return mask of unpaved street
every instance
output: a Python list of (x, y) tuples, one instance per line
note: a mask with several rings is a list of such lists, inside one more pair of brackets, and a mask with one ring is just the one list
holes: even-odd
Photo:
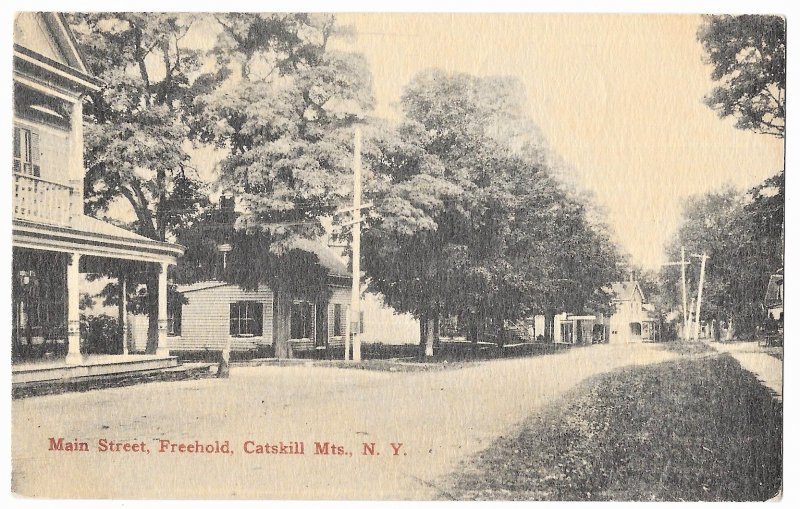
[[(575, 349), (563, 354), (487, 362), (460, 369), (423, 373), (394, 373), (306, 366), (234, 368), (230, 379), (158, 383), (87, 392), (31, 398), (13, 402), (13, 491), (26, 496), (63, 497), (88, 496), (123, 498), (329, 498), (333, 492), (343, 499), (401, 499), (438, 497), (437, 479), (457, 468), (461, 459), (483, 449), (539, 407), (587, 377), (627, 365), (660, 362), (674, 356), (654, 345), (600, 345)], [(233, 453), (159, 452), (160, 439), (183, 444), (229, 442)], [(256, 444), (281, 444), (304, 442), (304, 454), (247, 454), (244, 449), (254, 450)], [(99, 440), (145, 444), (146, 452), (99, 452)], [(49, 451), (50, 438), (88, 443), (89, 452)], [(315, 454), (315, 442), (328, 443), (329, 454)], [(374, 455), (363, 447), (374, 442)]]

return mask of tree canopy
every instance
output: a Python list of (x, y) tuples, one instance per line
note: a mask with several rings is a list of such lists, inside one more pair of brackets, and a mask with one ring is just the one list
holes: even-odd
[(578, 310), (603, 301), (602, 287), (610, 281), (617, 254), (601, 230), (588, 223), (583, 205), (570, 198), (540, 163), (541, 141), (530, 137), (527, 144), (518, 142), (533, 131), (524, 131), (532, 123), (518, 114), (524, 107), (519, 85), (513, 79), (482, 78), (433, 70), (421, 73), (408, 85), (401, 99), (404, 116), (400, 125), (378, 142), (379, 155), (372, 165), (377, 178), (372, 188), (377, 208), (363, 238), (363, 266), (373, 288), (384, 294), (387, 302), (398, 310), (410, 312), (423, 319), (454, 315), (475, 326), (488, 320), (502, 327), (502, 322), (547, 309)]
[[(783, 236), (782, 232), (785, 191), (784, 175), (781, 173), (768, 179), (744, 193), (729, 188), (691, 198), (684, 207), (684, 221), (667, 250), (672, 259), (676, 259), (682, 244), (689, 253), (708, 253), (701, 319), (733, 320), (739, 333), (748, 334), (764, 317), (763, 303), (770, 275), (783, 266)], [(670, 298), (678, 306), (680, 273), (673, 269), (666, 269), (662, 271), (665, 298)], [(700, 266), (694, 262), (692, 268), (687, 271), (687, 280), (691, 292), (696, 292)]]
[(144, 13), (92, 13), (70, 15), (71, 24), (86, 54), (91, 71), (103, 81), (105, 87), (88, 95), (84, 107), (85, 163), (87, 168), (84, 182), (87, 213), (104, 213), (118, 197), (127, 202), (136, 216), (135, 227), (137, 232), (152, 239), (164, 241), (173, 228), (197, 214), (207, 201), (202, 181), (191, 163), (187, 145), (192, 102), (203, 89), (197, 78), (201, 69), (201, 51), (187, 47), (181, 42), (196, 19), (193, 15)]
[(196, 127), (200, 139), (227, 149), (227, 155), (220, 164), (220, 186), (236, 195), (238, 210), (237, 227), (249, 231), (263, 231), (277, 241), (301, 237), (313, 238), (324, 233), (320, 219), (342, 204), (349, 194), (353, 124), (363, 120), (372, 108), (371, 74), (362, 56), (330, 49), (328, 41), (342, 33), (332, 15), (286, 14), (227, 14), (215, 16), (222, 27), (214, 52), (219, 66), (238, 66), (239, 71), (225, 84), (198, 98), (195, 104), (198, 113)]
[(710, 15), (705, 17), (697, 35), (706, 53), (706, 61), (713, 66), (711, 78), (720, 83), (705, 99), (706, 104), (723, 117), (733, 116), (736, 120), (736, 127), (783, 138), (785, 125), (786, 37), (786, 20), (778, 16), (756, 15)]

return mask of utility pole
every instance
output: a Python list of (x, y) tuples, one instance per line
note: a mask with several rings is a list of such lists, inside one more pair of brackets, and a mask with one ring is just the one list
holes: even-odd
[[(361, 132), (360, 127), (355, 127), (353, 168), (354, 176), (353, 199), (352, 257), (351, 324), (351, 332), (353, 339), (353, 360), (357, 362), (361, 361), (360, 314), (360, 253), (361, 213)], [(349, 336), (345, 342), (345, 361), (348, 357), (349, 347)]]
[(709, 257), (704, 251), (702, 255), (693, 254), (693, 256), (701, 259), (701, 267), (699, 284), (698, 289), (697, 305), (696, 309), (694, 337), (695, 341), (699, 340), (700, 326), (700, 315), (702, 296), (704, 281), (704, 277), (706, 261)]
[(686, 275), (686, 266), (691, 264), (685, 258), (685, 249), (682, 245), (681, 250), (681, 262), (670, 262), (663, 264), (665, 266), (680, 265), (681, 267), (682, 302), (683, 312), (683, 333), (684, 339), (688, 339), (690, 335), (688, 332), (689, 322), (689, 311), (687, 307), (687, 298)]
[(342, 208), (335, 211), (335, 215), (353, 213), (352, 220), (342, 223), (341, 227), (352, 227), (352, 240), (351, 244), (352, 258), (352, 278), (350, 316), (346, 323), (344, 360), (350, 360), (351, 336), (353, 351), (353, 361), (361, 361), (360, 314), (360, 244), (361, 224), (363, 220), (361, 216), (361, 210), (374, 206), (372, 202), (362, 204), (361, 165), (361, 131), (359, 126), (355, 127), (354, 142), (353, 171), (354, 175), (353, 198), (353, 206), (349, 208)]
[[(688, 315), (687, 302), (686, 271), (686, 266), (690, 263), (685, 260), (685, 250), (684, 246), (681, 246), (681, 272), (683, 313), (684, 317), (684, 331), (688, 330), (689, 319)], [(687, 336), (686, 332), (684, 332)]]

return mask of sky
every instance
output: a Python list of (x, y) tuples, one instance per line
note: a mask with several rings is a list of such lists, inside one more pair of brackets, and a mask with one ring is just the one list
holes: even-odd
[[(566, 162), (567, 178), (583, 191), (590, 191), (608, 223), (615, 240), (635, 265), (656, 271), (664, 261), (664, 248), (681, 223), (682, 204), (689, 195), (717, 190), (729, 184), (743, 191), (779, 171), (783, 165), (783, 140), (734, 128), (732, 119), (721, 119), (701, 101), (714, 86), (696, 32), (702, 20), (698, 15), (640, 14), (343, 13), (336, 15), (340, 24), (350, 26), (356, 36), (334, 41), (336, 48), (363, 54), (370, 64), (376, 101), (376, 116), (398, 120), (398, 105), (403, 89), (420, 70), (435, 68), (481, 76), (495, 75), (516, 77), (527, 92), (527, 113), (537, 123), (550, 149)], [(211, 48), (219, 28), (212, 18), (200, 18), (184, 42), (188, 47)], [(212, 148), (192, 148), (193, 160), (203, 175), (211, 176), (224, 153)]]
[(339, 43), (342, 48), (365, 54), (372, 68), (378, 116), (395, 119), (399, 116), (397, 105), (404, 86), (422, 69), (435, 68), (481, 76), (498, 75), (517, 77), (527, 90), (528, 112), (543, 132), (549, 147), (568, 163), (578, 186), (593, 192), (619, 244), (636, 265), (655, 270), (664, 262), (664, 246), (680, 224), (682, 203), (689, 195), (716, 190), (728, 184), (743, 190), (778, 172), (783, 167), (783, 142), (775, 138), (735, 129), (730, 119), (722, 120), (701, 101), (714, 85), (710, 78), (710, 67), (703, 63), (703, 50), (695, 35), (702, 18), (693, 15), (479, 14), (367, 14), (339, 14), (338, 21), (355, 29), (355, 39)]

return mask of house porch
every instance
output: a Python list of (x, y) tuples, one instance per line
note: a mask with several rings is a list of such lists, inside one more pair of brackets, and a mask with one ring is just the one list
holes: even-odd
[[(167, 271), (183, 251), (181, 247), (151, 240), (89, 217), (79, 216), (71, 218), (69, 226), (51, 225), (15, 219), (13, 223), (12, 324), (12, 362), (13, 382), (53, 380), (176, 366), (176, 360), (170, 356), (167, 335)], [(116, 281), (118, 306), (116, 342), (104, 351), (88, 348), (81, 340), (81, 273), (101, 273)], [(153, 325), (150, 330), (151, 346), (146, 355), (133, 355), (129, 348), (128, 335), (128, 285), (147, 280), (154, 292), (147, 296)]]

